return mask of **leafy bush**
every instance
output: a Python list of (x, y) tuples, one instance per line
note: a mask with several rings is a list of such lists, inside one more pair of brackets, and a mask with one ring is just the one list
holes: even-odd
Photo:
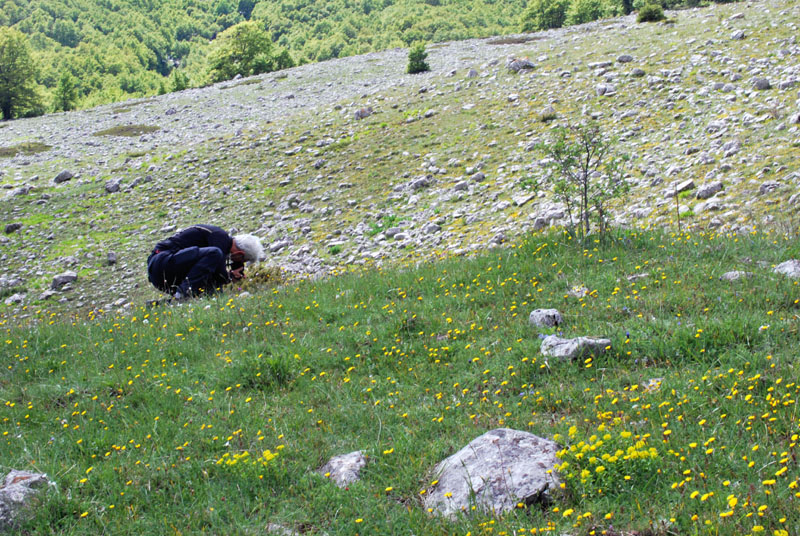
[(430, 66), (425, 60), (427, 57), (427, 53), (425, 50), (425, 43), (419, 42), (409, 49), (407, 73), (412, 74), (430, 71)]
[(532, 32), (549, 29), (562, 27), (566, 20), (566, 13), (569, 6), (569, 0), (532, 0), (522, 19), (522, 32)]
[(661, 5), (657, 4), (649, 4), (644, 6), (638, 11), (637, 22), (656, 22), (665, 20), (665, 16)]
[(554, 129), (552, 138), (548, 141), (540, 143), (535, 147), (549, 160), (547, 165), (553, 176), (553, 190), (557, 199), (565, 204), (571, 227), (581, 239), (590, 234), (590, 220), (593, 216), (597, 221), (601, 234), (607, 227), (606, 202), (625, 194), (629, 188), (623, 177), (622, 163), (628, 159), (627, 155), (615, 155), (613, 146), (614, 142), (604, 137), (597, 123), (589, 123)]

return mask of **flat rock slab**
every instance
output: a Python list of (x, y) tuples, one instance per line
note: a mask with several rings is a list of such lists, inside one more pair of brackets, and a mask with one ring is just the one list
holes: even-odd
[(563, 322), (563, 320), (559, 312), (555, 309), (536, 309), (529, 314), (529, 324), (534, 327), (553, 327), (557, 326)]
[(775, 273), (784, 275), (791, 278), (800, 278), (800, 260), (795, 259), (784, 262), (776, 266), (773, 270)]
[(446, 517), (453, 517), (462, 512), (470, 512), (473, 505), (485, 512), (499, 514), (512, 510), (520, 503), (527, 505), (546, 500), (548, 490), (558, 487), (560, 481), (554, 468), (557, 463), (556, 453), (561, 447), (556, 443), (529, 433), (510, 429), (503, 428), (490, 431), (470, 442), (467, 446), (438, 464), (434, 470), (438, 483), (424, 495), (424, 507)]
[(0, 531), (5, 530), (12, 526), (18, 513), (27, 503), (32, 495), (37, 493), (50, 482), (47, 475), (22, 471), (12, 470), (6, 475), (3, 485), (0, 489)]
[(612, 342), (608, 339), (595, 337), (579, 337), (571, 339), (566, 339), (553, 335), (543, 338), (540, 351), (544, 356), (553, 357), (569, 360), (579, 359), (591, 356), (597, 356), (605, 352)]
[(720, 278), (722, 280), (732, 282), (737, 280), (750, 278), (754, 276), (753, 272), (739, 271), (730, 271), (721, 275)]
[(359, 474), (361, 469), (366, 466), (367, 461), (362, 450), (332, 457), (318, 472), (334, 481), (338, 487), (343, 488), (356, 481), (359, 480)]

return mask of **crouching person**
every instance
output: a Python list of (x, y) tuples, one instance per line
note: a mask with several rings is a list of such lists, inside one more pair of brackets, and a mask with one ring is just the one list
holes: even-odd
[(149, 281), (158, 289), (177, 299), (182, 299), (202, 295), (212, 295), (224, 285), (244, 278), (244, 263), (259, 261), (263, 255), (263, 248), (258, 237), (245, 234), (232, 237), (225, 231), (219, 227), (211, 225), (195, 225), (157, 243), (147, 261)]

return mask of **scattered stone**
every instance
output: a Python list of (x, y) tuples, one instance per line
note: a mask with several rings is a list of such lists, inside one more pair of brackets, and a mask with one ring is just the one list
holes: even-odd
[(362, 451), (356, 451), (350, 453), (336, 456), (330, 459), (318, 472), (334, 481), (338, 487), (345, 488), (352, 483), (359, 480), (359, 474), (361, 469), (366, 466), (367, 460)]
[(108, 180), (105, 184), (104, 188), (107, 193), (115, 193), (120, 191), (121, 183), (121, 179), (117, 178), (113, 178)]
[(696, 199), (707, 199), (713, 196), (717, 193), (723, 190), (723, 183), (718, 181), (713, 183), (704, 185), (699, 188), (696, 194)]
[(51, 287), (54, 291), (59, 289), (66, 284), (73, 282), (77, 280), (77, 273), (73, 271), (67, 271), (59, 275), (55, 276), (51, 284)]
[(438, 481), (424, 496), (424, 507), (446, 517), (455, 517), (461, 512), (470, 513), (473, 505), (483, 514), (501, 514), (514, 509), (520, 503), (527, 505), (549, 502), (550, 490), (559, 488), (560, 482), (554, 467), (558, 462), (556, 452), (561, 448), (557, 443), (526, 432), (503, 428), (490, 431), (475, 439), (459, 451), (441, 462), (434, 468), (433, 473)]
[(422, 232), (426, 235), (431, 235), (437, 233), (441, 230), (441, 226), (433, 222), (428, 222), (424, 227), (423, 225)]
[(531, 61), (527, 57), (521, 58), (510, 57), (507, 62), (508, 69), (516, 73), (524, 70), (528, 70), (535, 69), (536, 65)]
[(677, 193), (680, 193), (691, 190), (695, 188), (695, 182), (691, 179), (682, 182), (676, 185), (675, 189)]
[(761, 184), (759, 188), (759, 195), (763, 195), (774, 192), (776, 190), (782, 187), (781, 183), (774, 181), (768, 181)]
[(536, 309), (529, 314), (529, 324), (534, 327), (555, 327), (561, 324), (563, 320), (558, 310), (554, 309)]
[(579, 298), (583, 297), (589, 294), (589, 290), (586, 286), (582, 285), (578, 285), (570, 289), (567, 293), (567, 295), (572, 297)]
[(777, 274), (781, 274), (794, 279), (800, 278), (800, 260), (794, 259), (783, 262), (776, 266), (772, 271)]
[(479, 172), (474, 173), (470, 178), (471, 180), (475, 182), (479, 182), (479, 183), (484, 181), (486, 177), (484, 173), (479, 171)]
[(64, 170), (57, 175), (53, 180), (54, 183), (59, 184), (71, 180), (75, 176), (71, 171)]
[(754, 276), (754, 274), (750, 272), (742, 271), (730, 271), (725, 273), (720, 276), (720, 280), (731, 282), (736, 281), (740, 279), (750, 278)]
[(107, 264), (108, 266), (112, 266), (116, 264), (117, 262), (117, 256), (115, 252), (109, 252), (107, 256)]
[(745, 32), (742, 30), (735, 30), (731, 35), (731, 39), (734, 40), (743, 40), (745, 37)]
[(757, 78), (753, 80), (753, 87), (757, 90), (767, 90), (771, 89), (771, 85), (768, 79), (762, 78)]
[(32, 473), (24, 471), (11, 470), (6, 476), (3, 485), (0, 489), (0, 531), (7, 530), (13, 526), (16, 518), (29, 502), (30, 498), (40, 492), (42, 488), (50, 483), (46, 474)]
[(57, 295), (57, 292), (54, 291), (50, 289), (46, 289), (39, 297), (39, 300), (43, 300), (42, 301), (50, 299), (52, 297)]
[(6, 225), (5, 228), (5, 234), (10, 234), (15, 232), (22, 228), (22, 224), (18, 223), (14, 222), (16, 223), (11, 223)]
[(614, 85), (610, 84), (598, 84), (595, 89), (597, 96), (611, 96), (617, 93)]
[(367, 107), (361, 108), (355, 112), (354, 116), (356, 120), (360, 120), (368, 117), (372, 115), (373, 114), (373, 110), (371, 106)]
[(629, 63), (633, 61), (633, 56), (629, 54), (622, 54), (617, 58), (617, 62), (622, 63)]
[(10, 296), (5, 300), (5, 304), (8, 305), (13, 305), (20, 304), (24, 301), (25, 295), (22, 293), (15, 293)]
[(561, 338), (555, 335), (550, 335), (543, 339), (540, 350), (543, 355), (568, 360), (574, 360), (604, 353), (611, 343), (609, 339), (593, 337), (579, 337), (571, 339), (567, 339)]

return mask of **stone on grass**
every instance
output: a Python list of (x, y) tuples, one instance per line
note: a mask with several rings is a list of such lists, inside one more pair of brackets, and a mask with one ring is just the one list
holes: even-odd
[(365, 107), (359, 109), (354, 113), (354, 117), (356, 120), (360, 120), (368, 117), (372, 115), (373, 111), (372, 107)]
[(753, 87), (757, 90), (767, 90), (771, 89), (771, 84), (768, 79), (762, 78), (757, 78), (753, 80)]
[(723, 183), (718, 181), (713, 183), (704, 185), (699, 188), (696, 194), (696, 199), (707, 199), (713, 196), (717, 193), (723, 190)]
[(22, 224), (18, 223), (10, 223), (6, 225), (4, 230), (6, 234), (9, 234), (13, 233), (18, 230), (22, 227)]
[(561, 338), (555, 335), (551, 335), (543, 339), (540, 350), (543, 355), (568, 360), (580, 359), (592, 356), (597, 356), (605, 352), (612, 342), (608, 339), (596, 337), (579, 337), (571, 339), (567, 339)]
[(774, 273), (781, 274), (791, 278), (800, 278), (800, 260), (794, 259), (783, 262), (776, 266), (773, 270)]
[(529, 324), (534, 327), (553, 327), (557, 326), (563, 322), (563, 320), (559, 312), (555, 309), (536, 309), (529, 314)]
[(454, 517), (461, 512), (470, 513), (473, 505), (482, 513), (499, 514), (515, 509), (519, 503), (527, 505), (548, 501), (550, 489), (557, 489), (560, 482), (554, 468), (557, 463), (556, 452), (561, 448), (557, 443), (526, 432), (503, 428), (487, 432), (472, 441), (458, 452), (439, 463), (435, 468), (433, 479), (439, 480), (424, 496), (424, 507), (445, 517)]
[(51, 288), (55, 290), (59, 289), (66, 284), (77, 280), (77, 273), (73, 271), (67, 271), (55, 276), (51, 284)]
[(0, 489), (0, 531), (4, 531), (13, 526), (15, 518), (26, 505), (31, 497), (39, 492), (41, 488), (50, 483), (46, 474), (32, 473), (24, 471), (11, 470), (6, 476), (3, 485)]
[(54, 183), (59, 184), (70, 180), (74, 178), (74, 174), (68, 170), (64, 170), (57, 175), (53, 180)]
[(367, 461), (362, 451), (355, 451), (350, 453), (336, 456), (330, 459), (318, 472), (334, 481), (337, 486), (341, 488), (345, 488), (350, 484), (359, 480), (359, 474), (361, 469), (366, 466)]
[(722, 280), (731, 282), (736, 281), (741, 279), (750, 278), (754, 276), (753, 272), (739, 271), (730, 271), (721, 275), (720, 278)]

